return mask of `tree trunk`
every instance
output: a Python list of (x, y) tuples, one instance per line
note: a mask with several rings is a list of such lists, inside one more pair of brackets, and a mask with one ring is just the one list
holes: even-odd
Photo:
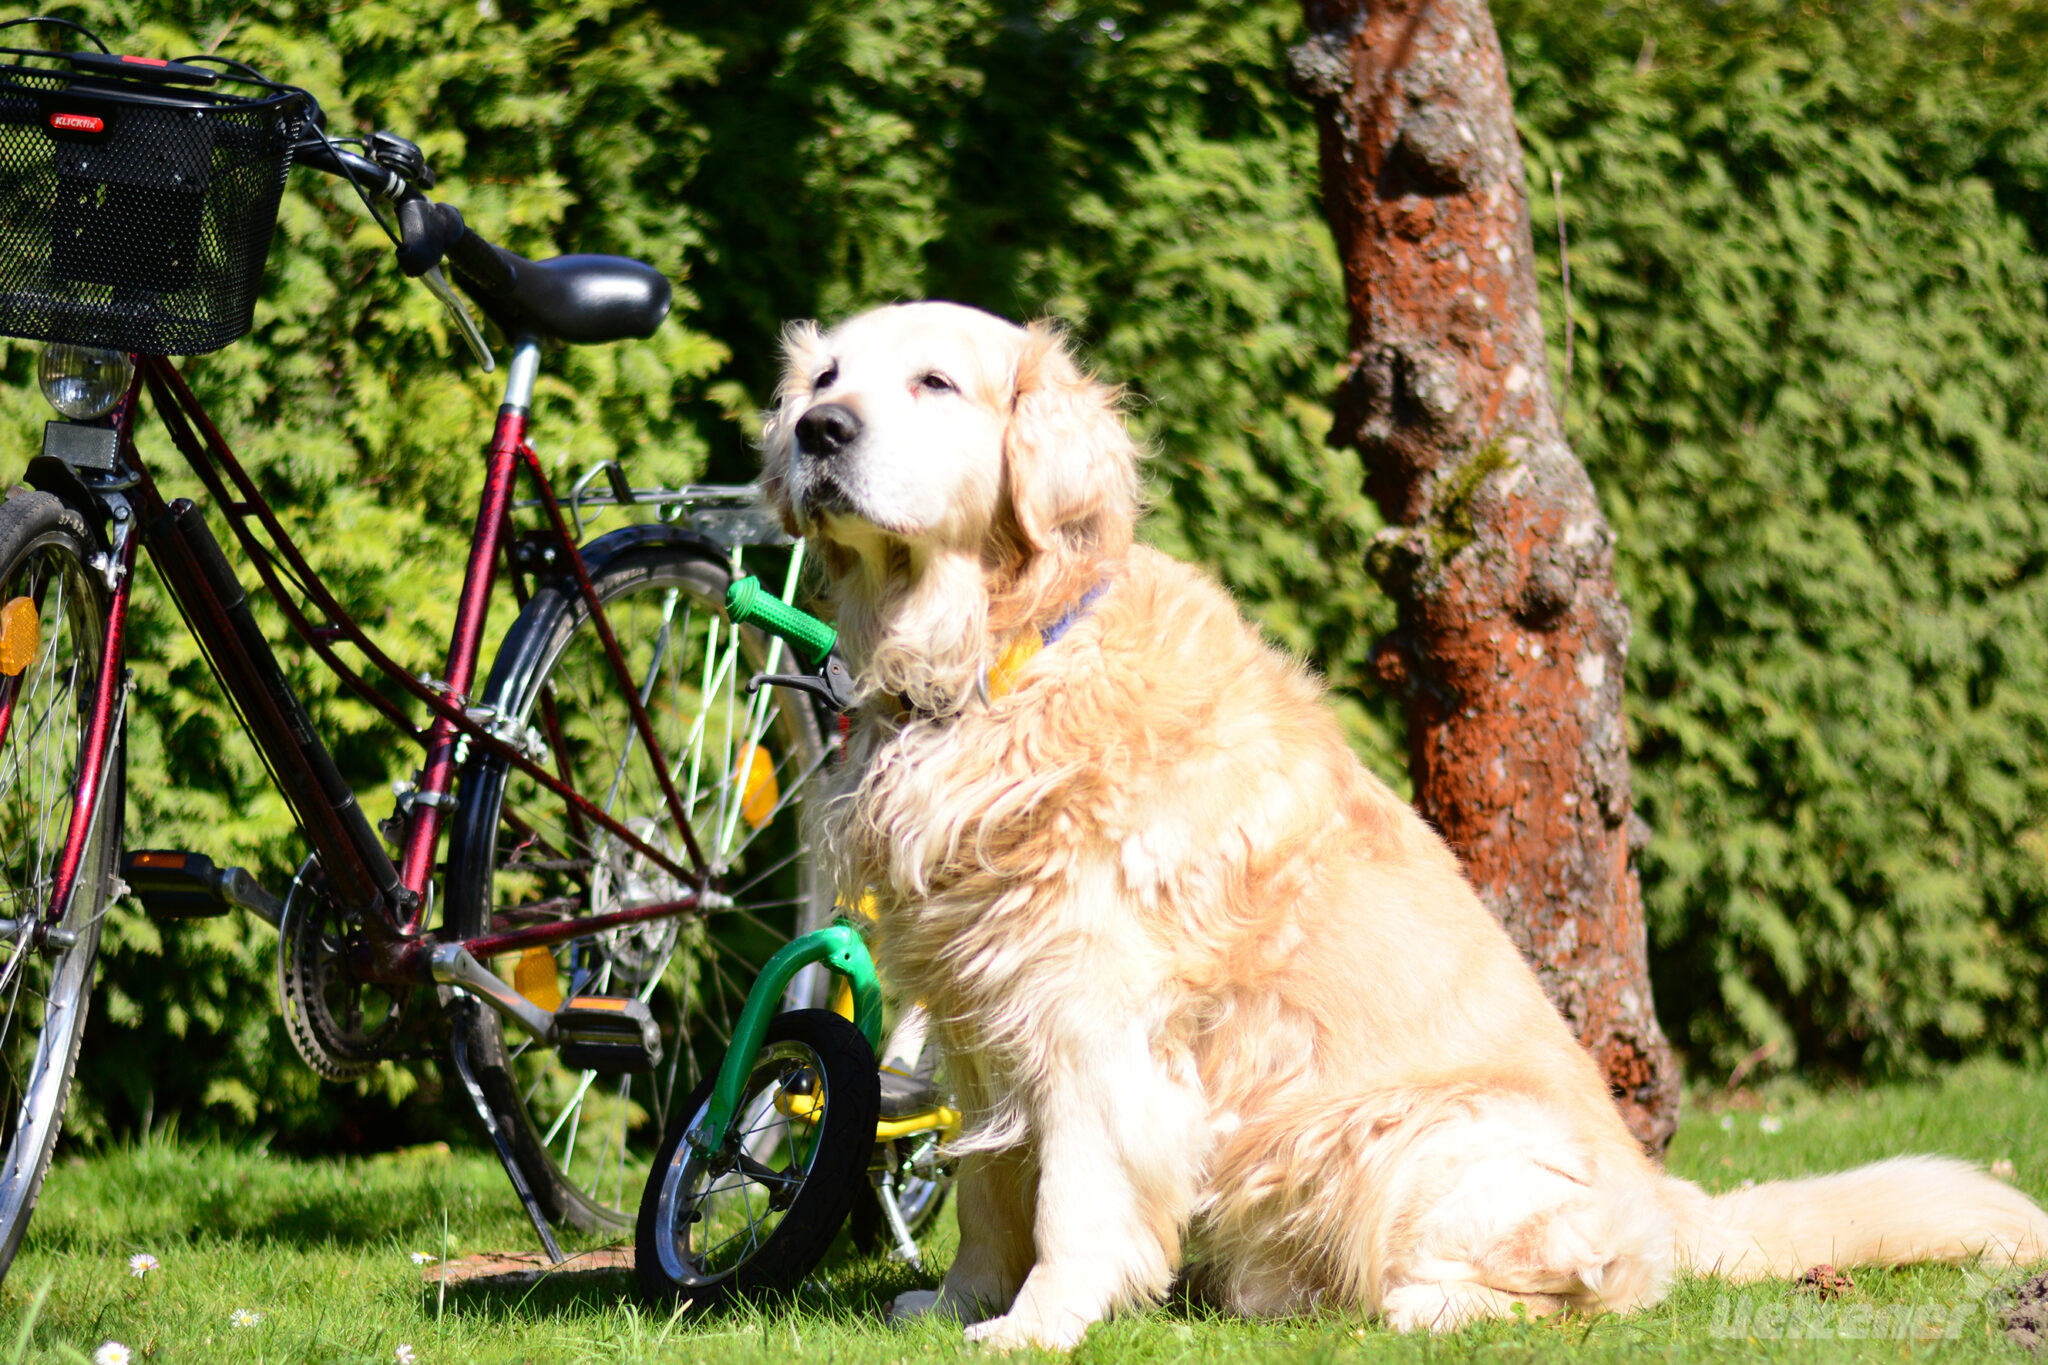
[(1455, 848), (1482, 895), (1536, 968), (1551, 998), (1597, 1060), (1632, 1131), (1659, 1154), (1676, 1126), (1680, 1076), (1652, 1008), (1642, 903), (1630, 845), (1634, 819), (1621, 692), (1630, 622), (1612, 577), (1612, 537), (1586, 473), (1566, 443), (1553, 400), (1535, 283), (1523, 164), (1497, 35), (1484, 0), (1303, 0), (1310, 38), (1291, 54), (1295, 80), (1317, 107), (1325, 208), (1342, 258), (1351, 316), (1349, 372), (1337, 396), (1333, 444), (1356, 446), (1388, 528), (1373, 544), (1371, 568), (1400, 605), (1400, 628), (1374, 651), (1376, 673), (1405, 697), (1417, 805)]

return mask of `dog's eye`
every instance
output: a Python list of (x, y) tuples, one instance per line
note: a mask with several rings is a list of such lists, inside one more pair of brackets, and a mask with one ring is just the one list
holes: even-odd
[(813, 382), (813, 392), (821, 391), (830, 387), (838, 379), (839, 369), (837, 363), (833, 362), (817, 375)]
[(943, 393), (951, 393), (959, 391), (956, 384), (943, 374), (934, 371), (922, 375), (917, 382), (919, 387), (927, 391)]

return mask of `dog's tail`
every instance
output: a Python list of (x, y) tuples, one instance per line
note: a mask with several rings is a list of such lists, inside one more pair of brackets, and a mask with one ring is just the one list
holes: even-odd
[(1982, 1256), (2003, 1267), (2048, 1259), (2048, 1214), (2022, 1193), (1965, 1162), (1937, 1157), (1901, 1157), (1822, 1177), (1765, 1183), (1711, 1197), (1687, 1181), (1666, 1179), (1663, 1198), (1674, 1215), (1678, 1263), (1702, 1273), (1740, 1280), (1796, 1276), (1817, 1265), (1895, 1265), (1928, 1261), (1963, 1262)]

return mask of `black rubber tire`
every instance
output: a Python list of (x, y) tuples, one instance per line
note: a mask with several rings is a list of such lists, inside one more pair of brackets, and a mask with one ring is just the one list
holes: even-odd
[[(106, 621), (105, 581), (88, 564), (97, 542), (81, 514), (46, 492), (17, 492), (0, 503), (0, 604), (35, 592), (29, 575), (41, 575), (39, 648), (26, 669), (0, 752), (0, 918), (41, 912), (41, 900), (12, 890), (44, 881), (38, 869), (54, 865), (71, 814), (76, 766), (90, 715)], [(126, 736), (115, 729), (98, 814), (63, 927), (77, 934), (73, 945), (47, 956), (20, 950), (20, 939), (0, 940), (0, 1160), (0, 1276), (5, 1274), (20, 1246), (58, 1137), (84, 1031), (98, 943), (120, 841)], [(16, 745), (70, 741), (71, 753), (16, 766), (7, 761)], [(23, 814), (61, 833), (52, 841), (12, 838)], [(31, 700), (48, 683), (50, 699), (39, 706)], [(29, 791), (39, 769), (48, 788)], [(30, 1012), (41, 1013), (41, 1024), (28, 1024)]]
[[(527, 1185), (550, 1221), (591, 1232), (630, 1227), (636, 1197), (676, 1099), (690, 1090), (719, 1054), (755, 971), (789, 938), (831, 922), (831, 887), (802, 847), (800, 794), (785, 793), (777, 814), (744, 847), (784, 866), (757, 889), (773, 908), (711, 917), (701, 940), (673, 940), (651, 975), (666, 975), (676, 952), (697, 952), (696, 976), (673, 989), (659, 981), (650, 1002), (663, 1033), (663, 1071), (630, 1081), (611, 1114), (621, 1126), (612, 1169), (564, 1174), (562, 1126), (533, 1111), (563, 1088), (540, 1074), (553, 1057), (533, 1050), (490, 1009), (453, 1015), (478, 1081)], [(482, 695), (484, 702), (527, 725), (534, 717), (543, 685), (558, 684), (555, 700), (566, 728), (577, 692), (562, 680), (588, 664), (591, 676), (612, 687), (609, 673), (588, 662), (600, 656), (585, 603), (572, 583), (557, 581), (539, 589), (505, 637)], [(676, 590), (690, 609), (681, 632), (686, 642), (715, 616), (721, 628), (730, 568), (709, 545), (634, 539), (607, 553), (603, 541), (588, 549), (596, 592), (629, 656), (636, 622), (657, 595)], [(450, 845), (445, 926), (457, 938), (485, 932), (500, 894), (499, 859), (507, 791), (515, 803), (553, 801), (499, 760), (474, 755), (463, 769)], [(816, 774), (826, 753), (814, 708), (798, 694), (773, 692), (773, 733), (761, 737), (787, 787), (792, 773)], [(742, 636), (738, 686), (766, 665), (767, 643), (750, 631)], [(612, 951), (597, 940), (581, 940), (558, 949), (558, 959)], [(641, 793), (646, 811), (619, 809), (626, 819), (666, 813)], [(592, 681), (582, 716), (618, 699), (597, 697)], [(752, 869), (742, 860), (727, 885), (744, 884)], [(793, 991), (791, 1005), (821, 1003)], [(591, 1104), (612, 1103), (593, 1086)], [(574, 969), (562, 967), (563, 982), (575, 983)], [(577, 1167), (581, 1148), (572, 1149), (568, 1166)], [(674, 720), (679, 704), (656, 718)], [(588, 901), (569, 914), (591, 913)]]
[[(708, 1195), (730, 1176), (698, 1160), (685, 1141), (687, 1128), (708, 1103), (715, 1076), (708, 1076), (676, 1114), (657, 1156), (640, 1204), (636, 1235), (636, 1274), (645, 1297), (666, 1306), (687, 1298), (694, 1311), (714, 1310), (740, 1299), (760, 1299), (793, 1293), (823, 1258), (862, 1188), (879, 1108), (876, 1060), (865, 1038), (853, 1024), (827, 1009), (788, 1012), (771, 1021), (762, 1055), (749, 1078), (734, 1125), (735, 1141), (757, 1112), (772, 1131), (770, 1096), (796, 1050), (812, 1059), (824, 1078), (826, 1103), (816, 1142), (780, 1222), (755, 1244), (710, 1267), (692, 1265), (675, 1237), (677, 1220), (701, 1214)], [(771, 1168), (780, 1148), (766, 1145), (749, 1152)], [(747, 1210), (748, 1229), (756, 1232), (752, 1209)], [(697, 1178), (709, 1179), (702, 1190), (694, 1187)]]

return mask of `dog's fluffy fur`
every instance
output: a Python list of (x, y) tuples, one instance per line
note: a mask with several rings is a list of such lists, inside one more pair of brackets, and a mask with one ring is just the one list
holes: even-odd
[[(1660, 1172), (1631, 1139), (1587, 1056), (1434, 831), (1349, 753), (1311, 675), (1264, 644), (1209, 577), (1133, 543), (1138, 461), (1112, 392), (1078, 370), (1056, 334), (948, 304), (910, 304), (787, 335), (788, 376), (766, 426), (764, 486), (775, 505), (821, 549), (844, 640), (868, 693), (823, 831), (845, 891), (876, 896), (882, 961), (897, 990), (931, 1007), (971, 1121), (958, 1191), (962, 1246), (933, 1304), (993, 1344), (1068, 1347), (1107, 1313), (1158, 1299), (1180, 1272), (1213, 1301), (1249, 1315), (1358, 1304), (1401, 1328), (1444, 1328), (1513, 1310), (1627, 1309), (1656, 1300), (1678, 1266), (1743, 1278), (1794, 1274), (1812, 1265), (2043, 1257), (2048, 1220), (2025, 1196), (1960, 1162), (1918, 1156), (1714, 1197)], [(1009, 640), (1043, 629), (1099, 582), (1108, 590), (992, 702), (980, 680)], [(803, 437), (803, 414), (830, 402), (855, 415), (859, 431), (842, 442)]]

